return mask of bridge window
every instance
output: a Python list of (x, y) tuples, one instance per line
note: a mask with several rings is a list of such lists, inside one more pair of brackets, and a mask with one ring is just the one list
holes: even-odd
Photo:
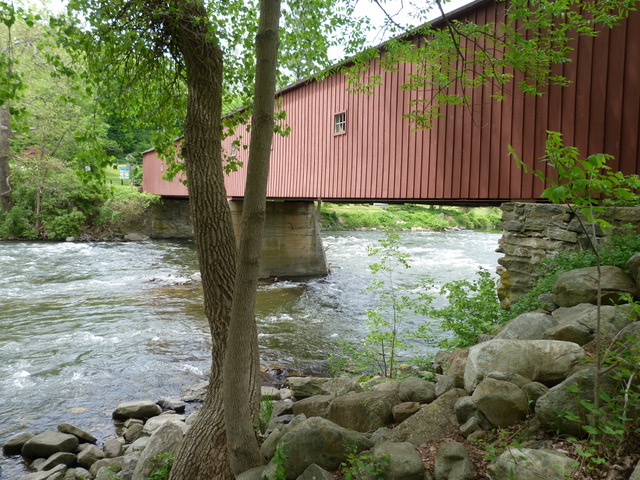
[(334, 135), (337, 135), (346, 133), (346, 112), (341, 112), (334, 115)]

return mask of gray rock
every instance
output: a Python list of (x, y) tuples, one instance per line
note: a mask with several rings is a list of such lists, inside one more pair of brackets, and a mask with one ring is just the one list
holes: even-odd
[(316, 395), (320, 395), (327, 394), (323, 387), (323, 384), (331, 379), (330, 378), (312, 377), (288, 377), (288, 382), (293, 394), (296, 398), (304, 398)]
[(525, 419), (528, 412), (528, 404), (527, 397), (521, 389), (512, 383), (491, 378), (485, 378), (476, 388), (472, 396), (473, 400), (477, 407), (495, 427), (505, 428)]
[(186, 403), (180, 400), (176, 399), (172, 399), (163, 397), (157, 402), (160, 407), (167, 410), (171, 410), (179, 414), (184, 413), (186, 408)]
[(393, 418), (394, 423), (398, 424), (402, 422), (420, 410), (420, 404), (416, 402), (404, 402), (397, 405), (393, 406), (392, 410)]
[(273, 402), (272, 417), (277, 417), (281, 415), (294, 414), (293, 408), (294, 402), (290, 399), (286, 399), (282, 400)]
[(536, 401), (550, 389), (546, 386), (538, 382), (529, 382), (522, 387), (522, 389), (525, 394), (526, 395), (530, 405), (535, 404)]
[(355, 379), (348, 377), (338, 377), (329, 380), (321, 384), (320, 387), (324, 394), (336, 396), (344, 395), (352, 392), (359, 393), (364, 391), (362, 386)]
[(141, 423), (133, 423), (125, 430), (124, 437), (127, 443), (133, 443), (143, 435), (144, 425)]
[(187, 402), (203, 402), (206, 396), (207, 390), (210, 382), (202, 382), (186, 388), (185, 392), (181, 399)]
[(130, 444), (128, 449), (127, 450), (127, 454), (135, 452), (140, 452), (144, 450), (147, 446), (149, 442), (150, 437), (145, 436), (137, 439), (132, 443)]
[(142, 453), (135, 469), (132, 480), (146, 480), (152, 472), (162, 466), (162, 460), (158, 458), (159, 454), (164, 453), (175, 455), (182, 444), (184, 435), (182, 428), (174, 422), (165, 422), (155, 431), (150, 438), (147, 446)]
[[(636, 465), (636, 466), (629, 479), (630, 480), (640, 480), (640, 463), (639, 461)], [(639, 257), (640, 259), (640, 255), (637, 254)]]
[[(565, 272), (560, 275), (553, 286), (553, 301), (561, 307), (571, 307), (583, 303), (590, 303), (595, 304), (597, 300), (598, 284), (597, 267), (588, 267)], [(602, 266), (600, 283), (602, 304), (616, 304), (621, 302), (620, 295), (626, 293), (637, 296), (637, 286), (631, 277), (618, 267), (610, 266)]]
[(133, 233), (128, 233), (124, 235), (124, 240), (130, 242), (140, 242), (149, 241), (150, 239), (149, 237), (143, 234), (135, 232), (131, 232)]
[(410, 377), (398, 382), (398, 392), (402, 401), (409, 402), (416, 402), (422, 404), (431, 403), (436, 397), (436, 386), (432, 383), (417, 377)]
[(103, 443), (103, 451), (106, 458), (114, 458), (122, 455), (123, 451), (123, 439), (118, 438), (108, 440)]
[(541, 312), (528, 312), (520, 315), (509, 321), (499, 333), (495, 337), (495, 339), (506, 339), (529, 340), (546, 339), (546, 331), (557, 324), (557, 320), (550, 314)]
[(640, 277), (640, 253), (635, 253), (626, 263), (626, 267), (630, 272), (632, 278), (637, 282)]
[(95, 477), (101, 469), (108, 468), (112, 472), (120, 472), (123, 465), (123, 461), (122, 457), (118, 457), (109, 459), (105, 458), (99, 460), (94, 463), (89, 470), (91, 474)]
[(97, 441), (96, 437), (85, 431), (79, 428), (67, 423), (62, 423), (57, 426), (58, 431), (62, 433), (70, 434), (76, 436), (80, 442), (95, 444)]
[[(592, 403), (594, 399), (593, 395), (595, 376), (595, 368), (588, 368), (575, 373), (564, 381), (548, 390), (545, 394), (538, 398), (535, 408), (537, 418), (543, 426), (559, 433), (571, 435), (579, 438), (587, 435), (582, 427), (588, 424), (588, 411), (580, 403), (584, 401)], [(604, 375), (601, 379), (601, 387), (603, 392), (613, 393), (616, 386), (610, 377)]]
[(311, 464), (296, 480), (333, 480), (334, 476), (319, 466), (315, 464)]
[(474, 417), (478, 411), (477, 407), (474, 400), (472, 396), (465, 396), (460, 398), (455, 402), (454, 407), (454, 411), (457, 419), (460, 424), (467, 422), (470, 418)]
[(119, 473), (114, 471), (109, 467), (103, 467), (96, 473), (95, 480), (121, 480), (121, 477)]
[(29, 474), (20, 478), (19, 480), (62, 480), (66, 471), (67, 467), (64, 465), (59, 465), (50, 470), (34, 473)]
[(350, 447), (356, 453), (371, 447), (371, 442), (362, 434), (346, 429), (318, 416), (307, 420), (296, 426), (283, 436), (280, 443), (284, 458), (283, 465), (285, 469), (287, 480), (293, 480), (303, 473), (306, 468), (314, 463), (327, 470), (335, 470), (346, 458), (347, 452), (345, 445)]
[(508, 480), (512, 479), (523, 480), (563, 480), (570, 477), (573, 470), (574, 460), (567, 456), (554, 450), (539, 449), (541, 450), (524, 448), (520, 449), (514, 448), (509, 448), (500, 455), (494, 464), (490, 465), (489, 470), (492, 480)]
[[(360, 432), (372, 432), (393, 422), (393, 415), (392, 410), (395, 405), (401, 403), (398, 394), (394, 392), (382, 392), (375, 391), (369, 392), (356, 393), (334, 398), (329, 408), (329, 420), (343, 427)], [(361, 414), (366, 411), (366, 415)]]
[(315, 395), (303, 399), (297, 402), (292, 406), (294, 415), (304, 414), (308, 418), (316, 416), (328, 418), (331, 404), (335, 397), (332, 395)]
[(135, 452), (131, 452), (122, 457), (122, 468), (119, 473), (120, 477), (120, 480), (131, 480), (135, 471), (138, 462), (142, 452), (137, 451)]
[(161, 412), (161, 408), (154, 402), (150, 400), (140, 401), (125, 402), (118, 405), (112, 415), (114, 419), (124, 420), (129, 418), (142, 419), (147, 419), (159, 415)]
[(57, 452), (75, 452), (78, 447), (79, 443), (78, 439), (74, 435), (65, 434), (55, 431), (48, 431), (34, 436), (25, 443), (22, 448), (22, 455), (28, 458), (47, 458)]
[(384, 437), (391, 433), (392, 429), (388, 427), (382, 427), (378, 429), (369, 437), (371, 441), (374, 445), (379, 443)]
[(444, 375), (438, 378), (437, 385), (436, 383), (435, 393), (437, 397), (441, 396), (448, 391), (457, 388), (464, 388), (464, 380), (462, 375), (456, 375)]
[(387, 480), (423, 480), (425, 472), (421, 456), (417, 453), (414, 445), (407, 442), (384, 442), (379, 444), (374, 448), (373, 453), (374, 461), (381, 465), (383, 478)]
[(262, 480), (264, 471), (266, 466), (258, 466), (244, 472), (236, 476), (236, 480)]
[(65, 475), (65, 479), (76, 480), (85, 480), (93, 478), (89, 471), (81, 467), (77, 467), (68, 469)]
[(268, 436), (262, 444), (260, 448), (260, 452), (264, 458), (268, 460), (272, 458), (279, 442), (280, 442), (281, 438), (293, 428), (307, 420), (307, 417), (303, 414), (296, 416), (290, 423), (282, 425), (277, 428), (272, 432)]
[(531, 380), (520, 375), (516, 373), (508, 372), (491, 372), (485, 376), (488, 378), (492, 378), (498, 380), (505, 381), (513, 384), (520, 388), (521, 388), (526, 384), (531, 382)]
[(7, 439), (3, 445), (3, 453), (8, 456), (12, 455), (16, 455), (20, 454), (25, 443), (33, 437), (34, 437), (34, 434), (27, 432), (22, 432), (12, 436)]
[(461, 389), (455, 389), (446, 393), (430, 404), (423, 406), (420, 411), (410, 417), (391, 431), (391, 433), (383, 439), (390, 441), (401, 442), (407, 441), (415, 445), (441, 439), (457, 431), (458, 425), (454, 410), (454, 405), (458, 399), (466, 395), (465, 391)]
[(87, 448), (86, 448), (79, 453), (77, 457), (77, 462), (80, 466), (90, 470), (92, 465), (99, 460), (105, 458), (104, 452), (95, 445), (91, 445)]
[(476, 345), (470, 348), (464, 374), (465, 388), (470, 393), (474, 391), (479, 382), (492, 372), (499, 371), (519, 374), (534, 381), (547, 382), (559, 382), (575, 371), (585, 356), (584, 350), (574, 343), (549, 340), (506, 340), (496, 339)]
[[(583, 303), (572, 307), (558, 309), (552, 314), (558, 321), (557, 325), (547, 331), (548, 337), (555, 340), (570, 341), (582, 346), (594, 339), (597, 328), (597, 321), (598, 309), (595, 305)], [(611, 339), (623, 328), (630, 323), (629, 317), (632, 316), (629, 309), (625, 308), (610, 306), (602, 306), (600, 310), (601, 331)]]
[(165, 423), (170, 422), (183, 425), (186, 419), (183, 415), (175, 414), (163, 414), (151, 418), (145, 422), (142, 433), (145, 435), (150, 435)]
[(474, 433), (483, 429), (477, 416), (472, 416), (464, 423), (460, 427), (460, 431), (465, 438)]
[(435, 480), (471, 480), (475, 477), (472, 464), (467, 451), (463, 445), (457, 442), (446, 442), (440, 447), (435, 461), (434, 474)]
[(39, 467), (39, 471), (40, 470), (48, 471), (59, 465), (63, 465), (67, 467), (71, 466), (75, 464), (77, 460), (77, 456), (75, 454), (68, 452), (57, 452), (44, 461)]
[(541, 304), (541, 308), (549, 312), (553, 312), (559, 307), (553, 300), (553, 296), (551, 293), (549, 293), (538, 295), (538, 300)]

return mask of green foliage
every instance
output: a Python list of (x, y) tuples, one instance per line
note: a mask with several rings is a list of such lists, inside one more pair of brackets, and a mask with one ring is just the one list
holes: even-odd
[(357, 480), (364, 477), (374, 480), (384, 480), (384, 467), (389, 465), (390, 461), (388, 455), (381, 458), (375, 458), (371, 453), (357, 453), (355, 446), (345, 446), (346, 453), (346, 457), (340, 466), (345, 480)]
[(159, 201), (159, 197), (151, 194), (138, 192), (137, 188), (129, 187), (118, 187), (110, 189), (109, 195), (103, 205), (101, 205), (94, 223), (107, 234), (121, 234), (125, 232), (127, 226), (139, 219), (146, 209), (153, 204)]
[(475, 208), (471, 209), (451, 207), (445, 208), (436, 208), (432, 206), (409, 204), (402, 204), (381, 206), (365, 205), (342, 205), (327, 203), (323, 203), (321, 210), (321, 224), (323, 228), (331, 230), (353, 230), (363, 228), (372, 228), (388, 230), (403, 230), (415, 228), (424, 228), (432, 230), (443, 230), (447, 228), (458, 227), (480, 229), (495, 229), (500, 223), (501, 215), (498, 209), (488, 208)]
[[(448, 349), (468, 347), (476, 343), (479, 334), (494, 333), (496, 327), (505, 323), (510, 318), (509, 313), (501, 308), (496, 292), (495, 280), (492, 274), (485, 269), (479, 268), (474, 280), (459, 280), (446, 283), (440, 288), (440, 294), (446, 297), (448, 304), (440, 309), (429, 305), (424, 306), (424, 313), (433, 319), (444, 330), (452, 333), (454, 337), (441, 340), (440, 346)], [(425, 335), (429, 335), (433, 327), (430, 323), (421, 327), (421, 332)]]
[(81, 230), (87, 218), (85, 214), (76, 209), (72, 209), (71, 211), (51, 216), (44, 217), (43, 226), (46, 232), (47, 237), (51, 239), (60, 239), (68, 237), (75, 237)]
[(17, 205), (7, 212), (0, 212), (0, 238), (10, 238), (14, 237), (25, 238), (31, 238), (38, 237), (32, 226), (27, 219), (33, 214), (32, 210), (22, 206)]
[(172, 453), (165, 452), (159, 454), (154, 457), (154, 461), (161, 465), (153, 471), (149, 476), (149, 480), (168, 480), (170, 475), (171, 468), (172, 468), (175, 457)]
[(284, 464), (287, 458), (285, 451), (285, 444), (281, 441), (277, 446), (273, 457), (271, 461), (275, 466), (275, 470), (274, 474), (269, 476), (267, 480), (286, 480), (287, 478), (285, 469)]
[(258, 420), (258, 424), (254, 426), (258, 434), (265, 433), (271, 419), (272, 414), (274, 405), (274, 399), (269, 396), (265, 396), (261, 398), (259, 407)]

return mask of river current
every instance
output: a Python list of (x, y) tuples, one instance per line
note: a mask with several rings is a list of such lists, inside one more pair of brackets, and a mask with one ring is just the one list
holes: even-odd
[[(198, 270), (193, 242), (160, 241), (140, 243), (96, 243), (0, 242), (0, 444), (15, 432), (28, 431), (37, 433), (65, 421), (86, 429), (102, 439), (114, 436), (111, 413), (121, 401), (180, 396), (184, 387), (203, 380), (210, 363), (208, 328), (202, 310), (201, 287), (171, 285), (172, 277), (187, 276)], [(259, 288), (257, 314), (262, 363), (315, 372), (325, 368), (328, 355), (336, 351), (337, 339), (359, 341), (365, 337), (365, 310), (375, 305), (366, 287), (372, 279), (368, 266), (372, 261), (365, 249), (384, 235), (380, 232), (324, 232), (323, 241), (332, 270), (328, 277), (304, 282), (278, 282)], [(457, 279), (472, 279), (479, 266), (495, 272), (499, 234), (461, 231), (457, 232), (410, 232), (400, 234), (402, 249), (412, 257), (412, 268), (399, 274), (400, 284), (413, 285), (428, 276), (438, 284)], [(19, 460), (0, 457), (0, 478), (15, 479), (23, 472)]]

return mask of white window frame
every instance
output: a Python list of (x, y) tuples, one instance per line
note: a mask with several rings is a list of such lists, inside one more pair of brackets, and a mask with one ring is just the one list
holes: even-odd
[(346, 111), (347, 110), (335, 113), (333, 117), (333, 131), (334, 135), (342, 135), (346, 133), (347, 123), (347, 113)]

